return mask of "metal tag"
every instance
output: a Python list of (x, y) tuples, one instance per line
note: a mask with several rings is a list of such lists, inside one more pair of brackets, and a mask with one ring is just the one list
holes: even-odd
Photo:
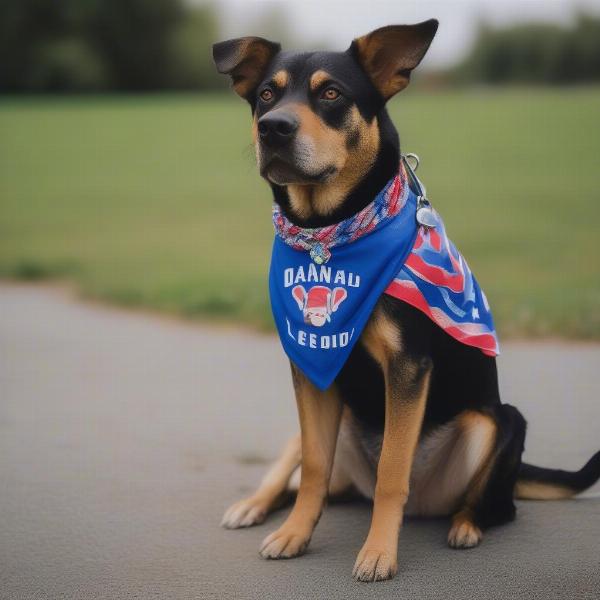
[(434, 228), (437, 224), (437, 219), (435, 213), (428, 200), (422, 197), (419, 197), (418, 202), (416, 214), (416, 219), (419, 224), (426, 227)]
[(317, 265), (321, 265), (327, 263), (331, 256), (331, 252), (327, 247), (320, 243), (315, 243), (312, 247), (310, 251), (310, 257)]

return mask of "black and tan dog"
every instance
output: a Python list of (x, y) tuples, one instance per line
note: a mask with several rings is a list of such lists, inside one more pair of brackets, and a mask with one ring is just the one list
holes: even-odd
[[(592, 485), (600, 476), (600, 451), (578, 473), (544, 469), (521, 463), (527, 423), (517, 409), (500, 401), (495, 359), (453, 339), (419, 311), (385, 294), (379, 301), (360, 340), (334, 384), (322, 393), (292, 364), (292, 370), (302, 434), (292, 440), (253, 495), (233, 505), (222, 519), (226, 528), (246, 527), (263, 521), (289, 491), (298, 489), (295, 504), (285, 524), (265, 539), (260, 551), (264, 558), (290, 558), (304, 553), (327, 497), (353, 489), (373, 500), (372, 524), (355, 563), (354, 578), (365, 581), (384, 580), (396, 574), (398, 536), (404, 514), (452, 516), (448, 542), (452, 548), (471, 548), (480, 542), (483, 529), (514, 519), (514, 497), (544, 499), (569, 497)], [(417, 24), (385, 27), (353, 41), (347, 52), (287, 53), (277, 44), (255, 36), (216, 43), (213, 55), (219, 72), (231, 75), (235, 91), (250, 103), (253, 116), (253, 131), (260, 174), (269, 181), (276, 201), (290, 220), (303, 227), (319, 227), (339, 222), (362, 210), (397, 172), (400, 159), (399, 137), (385, 109), (386, 101), (409, 84), (411, 73), (423, 58), (437, 30), (437, 20)]]

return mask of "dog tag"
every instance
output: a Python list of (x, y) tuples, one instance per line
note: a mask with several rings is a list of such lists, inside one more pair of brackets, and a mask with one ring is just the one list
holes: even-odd
[(416, 214), (416, 219), (419, 224), (426, 227), (433, 228), (437, 225), (437, 219), (435, 213), (428, 200), (419, 196), (417, 209)]
[(310, 257), (317, 265), (321, 265), (327, 263), (331, 256), (331, 253), (327, 247), (320, 243), (315, 243), (312, 247), (310, 251)]

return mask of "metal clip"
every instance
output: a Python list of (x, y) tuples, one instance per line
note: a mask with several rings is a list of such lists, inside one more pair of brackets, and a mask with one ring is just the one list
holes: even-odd
[(419, 225), (429, 228), (434, 228), (437, 224), (437, 217), (435, 212), (426, 196), (426, 192), (425, 187), (414, 172), (418, 169), (420, 162), (419, 156), (413, 153), (408, 153), (402, 156), (412, 190), (417, 196), (417, 204), (415, 217)]
[[(413, 153), (408, 153), (404, 155), (404, 157), (411, 169), (416, 172), (419, 166), (420, 162), (419, 156)], [(410, 164), (409, 159), (413, 160), (414, 162), (414, 166)]]

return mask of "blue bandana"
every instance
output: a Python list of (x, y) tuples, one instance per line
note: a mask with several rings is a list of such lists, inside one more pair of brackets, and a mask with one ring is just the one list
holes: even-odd
[[(423, 198), (408, 185), (405, 167), (401, 167), (399, 174), (387, 184), (370, 205), (351, 218), (332, 226), (312, 229), (295, 226), (274, 206), (273, 218), (276, 231), (273, 247), (269, 280), (271, 306), (281, 342), (287, 355), (318, 388), (326, 390), (333, 382), (360, 336), (380, 296), (385, 293), (407, 302), (426, 314), (450, 335), (491, 355), (498, 354), (498, 344), (488, 303), (466, 263), (446, 235), (442, 220), (437, 213), (428, 207), (434, 226), (419, 225), (415, 216)], [(410, 170), (411, 182), (418, 181)]]

